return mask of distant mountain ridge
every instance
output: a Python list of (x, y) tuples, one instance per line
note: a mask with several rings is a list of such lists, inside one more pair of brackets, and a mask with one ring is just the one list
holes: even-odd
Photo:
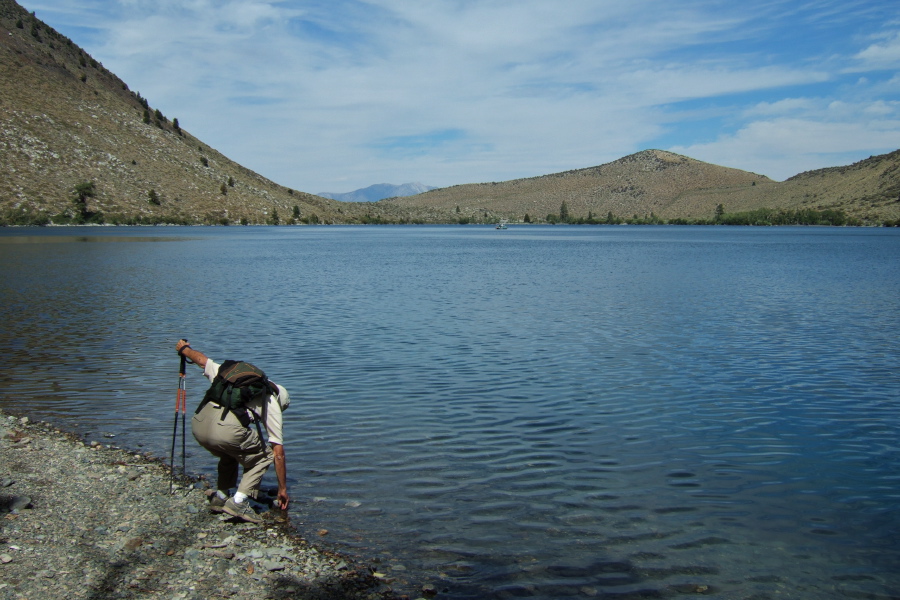
[(406, 197), (415, 195), (436, 189), (434, 186), (428, 186), (418, 182), (412, 182), (399, 185), (387, 184), (376, 184), (350, 192), (344, 193), (320, 192), (316, 195), (323, 197), (343, 202), (376, 202), (380, 200), (397, 197)]

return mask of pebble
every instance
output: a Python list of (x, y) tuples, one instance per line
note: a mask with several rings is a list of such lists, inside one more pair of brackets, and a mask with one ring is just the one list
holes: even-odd
[[(260, 506), (264, 521), (260, 526), (211, 513), (201, 484), (184, 480), (172, 487), (167, 466), (161, 461), (91, 441), (89, 454), (84, 444), (71, 435), (25, 418), (11, 417), (0, 411), (0, 463), (10, 474), (0, 480), (0, 488), (15, 486), (16, 493), (0, 509), (19, 512), (2, 528), (5, 553), (1, 554), (0, 598), (120, 598), (128, 600), (151, 598), (226, 598), (233, 600), (299, 597), (297, 591), (317, 600), (396, 600), (401, 597), (371, 572), (375, 570), (349, 557), (318, 548)], [(42, 448), (39, 462), (30, 447)], [(32, 497), (41, 501), (33, 506)]]
[(8, 507), (9, 511), (14, 511), (31, 508), (32, 504), (32, 499), (27, 496), (14, 496), (9, 502)]
[(271, 560), (264, 560), (260, 562), (260, 566), (265, 569), (271, 572), (276, 571), (281, 571), (285, 569), (285, 565), (279, 562)]

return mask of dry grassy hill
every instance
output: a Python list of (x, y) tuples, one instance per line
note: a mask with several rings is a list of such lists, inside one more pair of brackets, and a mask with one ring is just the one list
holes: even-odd
[(413, 210), (394, 215), (392, 207), (338, 202), (285, 188), (232, 161), (191, 134), (171, 118), (156, 111), (148, 102), (67, 38), (52, 29), (11, 0), (0, 0), (0, 161), (4, 166), (0, 181), (0, 223), (24, 222), (72, 211), (74, 188), (81, 183), (94, 182), (94, 195), (86, 199), (89, 212), (102, 213), (106, 222), (151, 222), (218, 223), (224, 221), (258, 223), (269, 222), (275, 210), (284, 223), (298, 206), (302, 219), (317, 218), (324, 222), (354, 222), (367, 217), (400, 219)]
[(768, 208), (831, 210), (842, 210), (848, 215), (870, 224), (897, 222), (900, 217), (900, 150), (889, 153), (871, 157), (848, 166), (835, 167), (805, 172), (794, 176), (783, 182), (760, 185), (750, 188), (743, 187), (709, 190), (698, 190), (686, 193), (679, 200), (686, 210), (690, 207), (707, 207), (712, 203), (722, 203), (729, 212)]
[(662, 219), (712, 219), (719, 204), (729, 213), (750, 211), (758, 208), (813, 209), (840, 209), (850, 216), (872, 223), (898, 220), (900, 212), (900, 151), (871, 158), (853, 165), (803, 173), (779, 184), (762, 175), (714, 165), (660, 150), (646, 150), (601, 166), (539, 177), (496, 183), (462, 185), (430, 191), (421, 195), (381, 201), (405, 207), (427, 207), (437, 214), (455, 213), (463, 219), (486, 220), (500, 218), (521, 221), (528, 215), (531, 220), (544, 220), (549, 215), (558, 215), (564, 201), (571, 217), (602, 218), (609, 214), (624, 218), (656, 216)]
[(392, 199), (390, 203), (406, 207), (425, 205), (437, 211), (457, 212), (463, 218), (483, 218), (484, 214), (521, 221), (527, 213), (532, 220), (544, 220), (548, 214), (558, 214), (564, 201), (571, 216), (605, 215), (609, 213), (622, 217), (643, 216), (653, 213), (663, 218), (703, 216), (712, 217), (717, 203), (686, 203), (680, 200), (686, 193), (701, 190), (748, 188), (758, 183), (773, 183), (767, 177), (747, 172), (713, 165), (668, 152), (657, 150), (646, 150), (605, 165), (561, 173), (499, 183), (469, 184), (435, 190), (416, 196)]

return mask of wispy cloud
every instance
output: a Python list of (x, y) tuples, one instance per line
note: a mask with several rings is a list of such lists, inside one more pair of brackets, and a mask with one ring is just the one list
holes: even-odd
[(76, 41), (169, 116), (177, 116), (182, 126), (229, 156), (280, 183), (306, 191), (355, 189), (379, 182), (421, 181), (433, 185), (510, 179), (599, 164), (648, 147), (671, 149), (701, 159), (783, 178), (809, 168), (838, 164), (900, 147), (897, 73), (900, 68), (900, 26), (889, 3), (872, 0), (805, 2), (779, 0), (750, 4), (727, 1), (597, 0), (438, 0), (422, 3), (403, 0), (26, 0), (26, 7)]
[(887, 69), (896, 71), (900, 65), (900, 31), (896, 30), (895, 31), (882, 33), (876, 36), (878, 40), (854, 56), (862, 62), (863, 68), (872, 69)]

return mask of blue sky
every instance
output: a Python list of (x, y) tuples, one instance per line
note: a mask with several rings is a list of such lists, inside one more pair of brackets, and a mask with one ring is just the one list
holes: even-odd
[(666, 149), (701, 160), (784, 179), (805, 170), (845, 164), (900, 148), (900, 4), (891, 1), (576, 0), (24, 0), (24, 7), (77, 43), (170, 118), (222, 153), (282, 185), (308, 192), (346, 192), (378, 183), (420, 182), (435, 186), (509, 180), (598, 165), (647, 148)]

